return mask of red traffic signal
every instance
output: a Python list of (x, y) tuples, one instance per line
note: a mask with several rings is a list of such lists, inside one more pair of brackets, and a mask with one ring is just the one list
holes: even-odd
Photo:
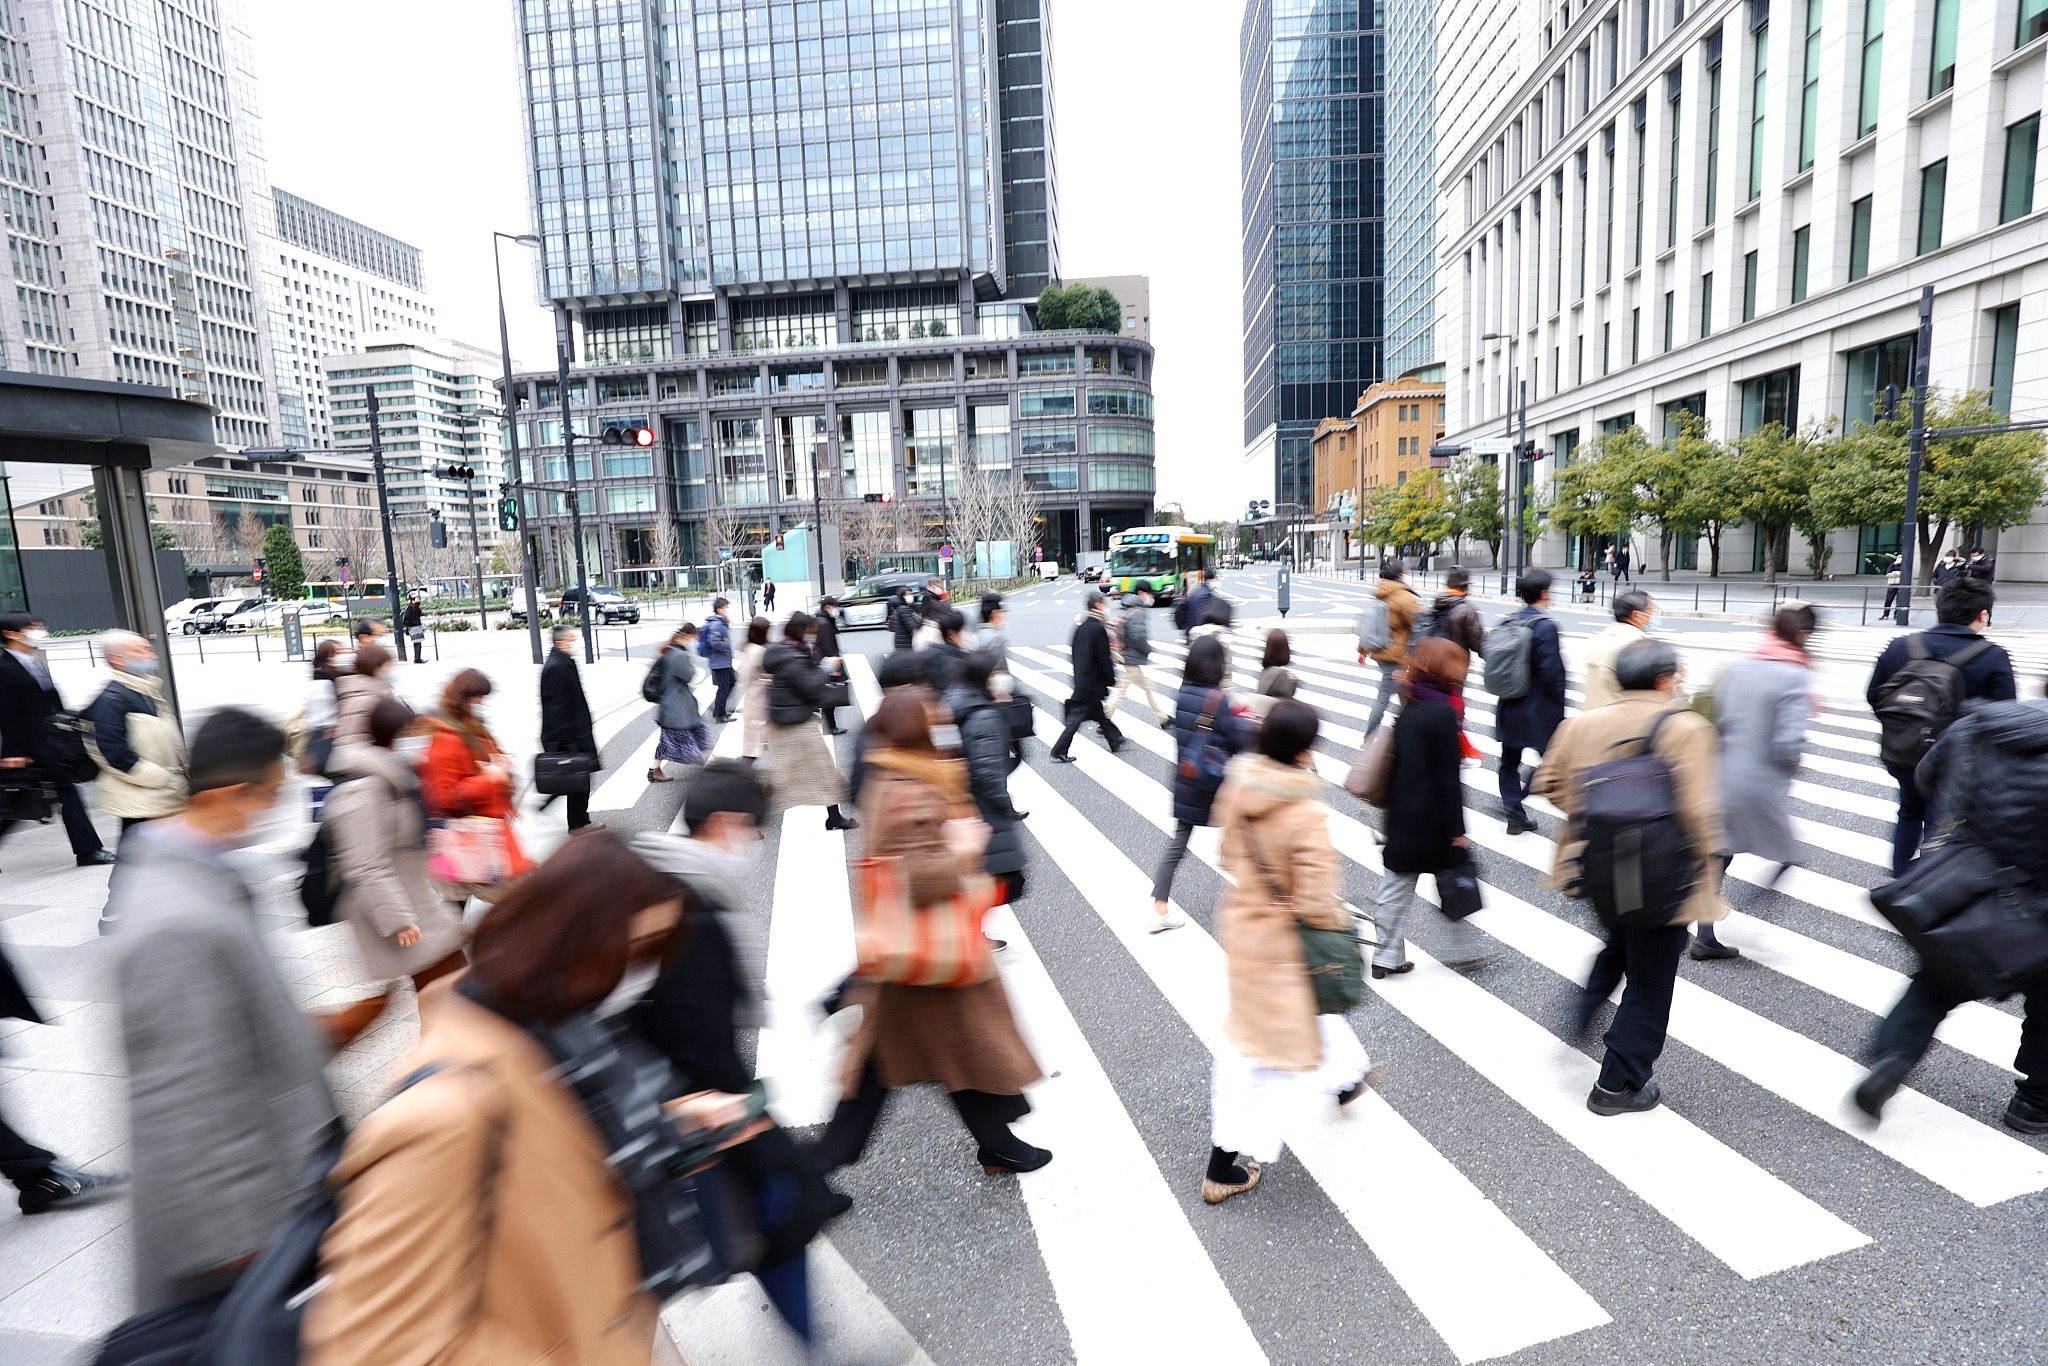
[(644, 422), (610, 422), (603, 429), (600, 439), (603, 445), (630, 445), (642, 448), (650, 448), (656, 443), (656, 432)]
[(635, 445), (644, 448), (653, 446), (655, 442), (655, 434), (651, 428), (646, 426), (638, 426), (632, 429), (633, 440)]

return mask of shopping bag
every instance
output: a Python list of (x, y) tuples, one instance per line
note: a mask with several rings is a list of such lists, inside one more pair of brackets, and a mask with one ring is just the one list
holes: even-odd
[(511, 868), (505, 824), (502, 820), (486, 817), (468, 817), (434, 822), (427, 831), (428, 855), (426, 869), (429, 878), (446, 883), (468, 885), (488, 885), (500, 881), (509, 874)]
[(990, 944), (980, 927), (984, 915), (996, 902), (998, 894), (994, 880), (977, 874), (963, 890), (943, 902), (921, 908), (912, 904), (902, 859), (890, 857), (858, 859), (861, 917), (857, 932), (857, 953), (860, 975), (885, 984), (958, 988), (986, 981), (997, 975)]

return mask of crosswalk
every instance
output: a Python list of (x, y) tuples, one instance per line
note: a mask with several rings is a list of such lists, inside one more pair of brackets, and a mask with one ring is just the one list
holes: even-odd
[[(2026, 1238), (2048, 1189), (2048, 1151), (1997, 1126), (2022, 1022), (2011, 1006), (1974, 1002), (1949, 1017), (1936, 1052), (1875, 1127), (1847, 1104), (1871, 1027), (1903, 989), (1914, 959), (1867, 898), (1886, 875), (1894, 795), (1861, 694), (1868, 650), (1819, 657), (1815, 685), (1827, 708), (1812, 723), (1793, 802), (1804, 859), (1785, 875), (1747, 856), (1732, 867), (1723, 939), (1743, 950), (1737, 963), (1685, 964), (1674, 1002), (1659, 1111), (1608, 1121), (1584, 1110), (1600, 1047), (1571, 1035), (1569, 1003), (1599, 944), (1590, 915), (1547, 890), (1556, 809), (1531, 801), (1545, 833), (1510, 836), (1498, 818), (1492, 766), (1466, 768), (1467, 820), (1485, 883), (1486, 907), (1470, 921), (1505, 953), (1471, 977), (1445, 970), (1428, 951), (1435, 926), (1413, 927), (1414, 972), (1376, 982), (1353, 1020), (1370, 1052), (1392, 1068), (1387, 1087), (1305, 1125), (1258, 1193), (1211, 1209), (1196, 1195), (1206, 1143), (1207, 1058), (1223, 1048), (1224, 969), (1210, 914), (1224, 879), (1215, 831), (1197, 831), (1176, 895), (1191, 924), (1173, 934), (1148, 934), (1150, 866), (1169, 829), (1173, 739), (1131, 698), (1117, 718), (1131, 744), (1115, 756), (1085, 734), (1068, 770), (1025, 763), (1010, 778), (1032, 854), (1026, 898), (991, 920), (1013, 1009), (1046, 1074), (1018, 1131), (1057, 1155), (1044, 1170), (1001, 1182), (971, 1173), (949, 1112), (900, 1100), (865, 1161), (842, 1176), (859, 1207), (832, 1231), (836, 1248), (936, 1360), (1190, 1361), (1491, 1360), (1542, 1349), (1545, 1359), (1647, 1358), (1663, 1326), (1642, 1276), (1766, 1313), (1821, 1312), (1910, 1266), (1912, 1229), (1964, 1226)], [(823, 1021), (814, 1004), (852, 966), (854, 910), (844, 869), (860, 838), (824, 830), (822, 809), (784, 811), (760, 876), (767, 904), (759, 955), (765, 1012), (755, 1055), (779, 1116), (795, 1127), (823, 1122), (836, 1096), (846, 1021)], [(1296, 636), (1293, 667), (1325, 723), (1317, 754), (1349, 900), (1364, 904), (1381, 871), (1372, 823), (1338, 788), (1378, 685), (1335, 634)], [(1011, 669), (1050, 741), (1072, 678), (1066, 649), (1011, 645)], [(628, 716), (608, 738), (625, 759), (592, 806), (627, 811), (652, 743)], [(1693, 678), (1706, 679), (1748, 645), (1740, 636), (1674, 636)], [(1479, 750), (1496, 758), (1491, 701), (1475, 686), (1466, 721)], [(1186, 654), (1178, 642), (1157, 640), (1150, 675), (1171, 694)], [(1251, 687), (1261, 639), (1247, 628), (1232, 641), (1236, 684)], [(859, 710), (872, 713), (880, 695), (867, 660), (849, 655)], [(971, 1338), (988, 1323), (1012, 1324), (1013, 1341)], [(1566, 631), (1573, 672), (1588, 632)], [(726, 727), (717, 752), (736, 753), (740, 726)]]

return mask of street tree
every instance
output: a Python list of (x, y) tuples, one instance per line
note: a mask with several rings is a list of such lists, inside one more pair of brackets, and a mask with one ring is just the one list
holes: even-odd
[(1736, 444), (1736, 473), (1741, 490), (1740, 509), (1742, 519), (1755, 525), (1765, 547), (1765, 583), (1774, 583), (1785, 568), (1790, 530), (1807, 509), (1812, 484), (1813, 446), (1805, 436), (1778, 423), (1769, 423), (1741, 437)]
[[(1986, 530), (2024, 524), (2041, 501), (2048, 481), (2048, 460), (2041, 431), (2017, 431), (1928, 441), (1918, 507), (1916, 577), (1923, 586), (1930, 581), (1933, 558), (1951, 528), (1961, 528), (1974, 545)], [(1950, 395), (1930, 394), (1927, 425), (1935, 429), (1989, 425), (2004, 422), (2006, 416), (1991, 406), (1989, 392), (1977, 390)]]
[(1680, 537), (1698, 535), (1698, 505), (1694, 499), (1683, 450), (1707, 446), (1704, 425), (1687, 413), (1681, 417), (1680, 435), (1652, 445), (1640, 426), (1633, 425), (1610, 436), (1602, 453), (1609, 496), (1622, 506), (1628, 528), (1647, 524), (1660, 541), (1660, 579), (1669, 583)]
[(1393, 504), (1396, 491), (1392, 485), (1377, 484), (1365, 488), (1355, 511), (1356, 535), (1362, 545), (1374, 547), (1376, 553), (1383, 556), (1387, 547), (1394, 542), (1394, 523)]
[(1459, 558), (1459, 542), (1467, 537), (1488, 547), (1491, 563), (1498, 568), (1504, 521), (1498, 464), (1468, 455), (1457, 456), (1448, 468), (1443, 483), (1452, 516), (1453, 557)]
[(1571, 536), (1616, 536), (1625, 532), (1629, 526), (1626, 507), (1612, 498), (1607, 487), (1609, 472), (1601, 468), (1609, 437), (1603, 435), (1580, 452), (1553, 480), (1549, 509), (1550, 526), (1559, 532)]
[(1455, 523), (1452, 507), (1442, 488), (1437, 471), (1432, 469), (1413, 472), (1406, 482), (1397, 487), (1390, 501), (1390, 542), (1401, 547), (1432, 547), (1452, 536)]
[[(1723, 540), (1726, 532), (1742, 521), (1742, 486), (1734, 452), (1725, 443), (1703, 439), (1682, 447), (1682, 456), (1687, 466), (1689, 493), (1694, 506), (1690, 517), (1709, 546), (1709, 577), (1719, 577)], [(1688, 440), (1681, 433), (1680, 442)]]
[(303, 597), (306, 580), (303, 558), (291, 527), (284, 523), (273, 523), (264, 534), (263, 551), (266, 562), (266, 584), (273, 596), (281, 600), (295, 600)]

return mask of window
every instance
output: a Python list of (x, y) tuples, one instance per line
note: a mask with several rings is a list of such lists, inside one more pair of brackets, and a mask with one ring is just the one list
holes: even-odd
[(781, 498), (808, 501), (814, 496), (814, 480), (818, 468), (829, 468), (829, 429), (824, 414), (777, 416), (775, 423)]
[(953, 360), (950, 356), (940, 357), (908, 358), (898, 360), (899, 382), (905, 385), (941, 383), (950, 383), (954, 378)]
[(1872, 197), (1867, 195), (1852, 203), (1849, 248), (1848, 281), (1860, 280), (1868, 274), (1873, 205)]
[(1715, 220), (1717, 208), (1719, 177), (1722, 71), (1720, 35), (1718, 31), (1709, 38), (1707, 45), (1708, 77), (1708, 98), (1705, 205), (1704, 224), (1711, 225)]
[(1704, 422), (1706, 398), (1705, 392), (1697, 392), (1660, 404), (1665, 439), (1673, 439), (1681, 434), (1681, 416), (1688, 414)]
[(822, 390), (825, 386), (824, 369), (820, 366), (801, 369), (774, 371), (771, 377), (772, 388), (777, 392), (792, 392), (810, 390)]
[(1805, 0), (1805, 29), (1800, 120), (1799, 169), (1803, 172), (1814, 165), (1818, 106), (1818, 91), (1821, 51), (1822, 0)]
[(760, 389), (760, 376), (756, 371), (739, 372), (719, 372), (711, 375), (711, 393), (713, 397), (721, 396), (758, 393)]
[(889, 411), (841, 412), (840, 417), (841, 432), (842, 492), (848, 498), (863, 497), (869, 494), (896, 494), (895, 467)]
[(1935, 0), (1928, 96), (1932, 97), (1950, 89), (1954, 83), (1958, 20), (1960, 0)]
[(1700, 281), (1700, 298), (1699, 337), (1703, 339), (1711, 336), (1714, 287), (1714, 277), (1713, 272), (1702, 273)]
[(1921, 178), (1919, 218), (1916, 254), (1925, 254), (1940, 248), (1942, 240), (1946, 176), (1948, 162), (1945, 158), (1923, 168)]
[(1007, 404), (977, 404), (969, 407), (970, 448), (975, 465), (982, 469), (1007, 469), (1011, 467), (1010, 414)]
[(1028, 353), (1019, 356), (1019, 371), (1022, 375), (1045, 374), (1070, 374), (1076, 371), (1077, 365), (1075, 356), (1072, 351), (1045, 353)]
[(1601, 374), (1604, 376), (1610, 373), (1611, 341), (1611, 323), (1603, 321), (1601, 328)]
[(1134, 454), (1151, 456), (1154, 452), (1154, 433), (1148, 429), (1097, 424), (1091, 424), (1088, 430), (1088, 451), (1092, 454)]
[(1150, 394), (1134, 390), (1089, 388), (1087, 396), (1089, 416), (1118, 416), (1150, 419), (1153, 415), (1152, 398)]
[(1743, 273), (1742, 320), (1747, 323), (1756, 317), (1759, 267), (1759, 252), (1752, 250), (1744, 255)]
[(1639, 267), (1643, 263), (1643, 254), (1647, 157), (1646, 114), (1646, 96), (1635, 101), (1632, 113), (1635, 161), (1634, 187), (1635, 195), (1632, 265)]
[(965, 359), (967, 380), (1005, 379), (1008, 373), (1007, 358), (1006, 354), (970, 354)]
[(1805, 300), (1808, 294), (1808, 274), (1810, 259), (1810, 225), (1795, 229), (1793, 237), (1791, 284), (1791, 302), (1796, 304)]
[(718, 501), (722, 506), (768, 502), (768, 475), (767, 454), (760, 419), (720, 419), (714, 425), (715, 445), (713, 454), (718, 483)]
[(604, 510), (608, 513), (653, 513), (656, 509), (654, 487), (649, 486), (609, 487), (604, 490)]
[(1630, 364), (1635, 365), (1640, 359), (1641, 326), (1640, 307), (1631, 308), (1631, 327)]
[(1989, 389), (1991, 406), (2009, 419), (2011, 412), (2011, 399), (2016, 361), (2019, 318), (2019, 305), (2015, 303), (1996, 309), (1993, 314), (1993, 346)]
[(1021, 452), (1026, 456), (1073, 454), (1077, 453), (1077, 429), (1072, 426), (1024, 428), (1021, 435)]
[(1089, 478), (1091, 490), (1098, 492), (1151, 492), (1154, 487), (1154, 471), (1151, 465), (1133, 462), (1098, 462), (1092, 465)]
[(1789, 432), (1797, 427), (1797, 403), (1799, 368), (1795, 366), (1742, 382), (1741, 433), (1745, 435), (1771, 423), (1777, 423)]
[(1023, 418), (1046, 417), (1073, 417), (1076, 412), (1075, 392), (1071, 389), (1059, 390), (1029, 390), (1019, 394), (1019, 416)]
[(1681, 73), (1675, 68), (1666, 74), (1669, 134), (1668, 184), (1667, 189), (1667, 249), (1676, 247), (1678, 230), (1679, 164), (1682, 133), (1681, 122)]
[(838, 388), (873, 387), (887, 386), (888, 380), (888, 370), (887, 361), (855, 364), (841, 363), (836, 366), (836, 382)]
[(2020, 0), (2016, 46), (2023, 46), (2048, 33), (2048, 0)]
[(2036, 170), (2040, 116), (2037, 114), (2008, 127), (1999, 222), (2004, 223), (2029, 214), (2033, 208), (2033, 193)]
[(1673, 349), (1675, 336), (1675, 291), (1667, 291), (1664, 295), (1664, 324), (1663, 349), (1666, 353)]
[(1880, 343), (1846, 353), (1847, 381), (1844, 408), (1845, 427), (1852, 428), (1870, 423), (1874, 419), (1887, 387), (1896, 386), (1903, 392), (1911, 385), (1916, 337), (1909, 333)]
[(1072, 463), (1026, 466), (1023, 472), (1026, 487), (1035, 492), (1073, 492), (1078, 490), (1078, 465)]
[(1562, 470), (1570, 464), (1580, 443), (1580, 434), (1578, 428), (1553, 433), (1551, 438), (1555, 469)]
[(1616, 151), (1616, 127), (1609, 123), (1603, 134), (1603, 186), (1604, 208), (1603, 251), (1603, 283), (1611, 282), (1614, 252), (1614, 218)]
[(1754, 69), (1752, 78), (1748, 181), (1746, 202), (1754, 202), (1761, 197), (1763, 185), (1765, 117), (1769, 32), (1767, 23), (1754, 31), (1753, 38)]
[(1864, 18), (1860, 92), (1858, 110), (1857, 135), (1858, 139), (1876, 130), (1881, 86), (1883, 44), (1885, 17), (1885, 0), (1864, 0)]
[(958, 468), (954, 453), (957, 418), (956, 409), (950, 407), (903, 411), (906, 493), (951, 495), (958, 492)]
[(1589, 179), (1589, 148), (1581, 148), (1576, 155), (1577, 201), (1578, 216), (1575, 285), (1574, 299), (1583, 299), (1587, 282), (1587, 269), (1586, 254), (1588, 227)]

